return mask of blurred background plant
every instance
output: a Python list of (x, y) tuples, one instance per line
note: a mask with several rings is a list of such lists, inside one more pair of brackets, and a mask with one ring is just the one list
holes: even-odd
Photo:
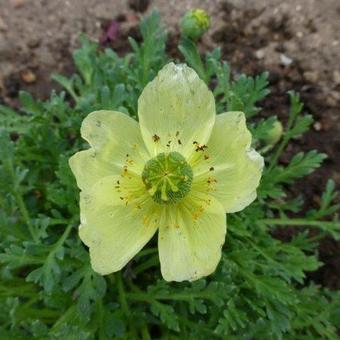
[[(88, 146), (79, 136), (80, 123), (88, 113), (98, 109), (120, 110), (137, 120), (137, 99), (143, 88), (171, 58), (166, 52), (167, 35), (156, 11), (140, 22), (141, 41), (129, 38), (132, 51), (121, 57), (109, 48), (103, 49), (85, 37), (73, 56), (77, 71), (71, 78), (56, 74), (52, 77), (65, 89), (59, 93), (52, 92), (49, 100), (37, 101), (27, 92), (20, 92), (21, 110), (0, 105), (0, 259), (1, 267), (0, 298), (0, 336), (4, 339), (56, 339), (107, 339), (123, 337), (127, 339), (188, 338), (193, 336), (198, 339), (215, 338), (295, 339), (336, 338), (340, 307), (339, 294), (313, 283), (306, 275), (322, 266), (317, 249), (319, 241), (327, 236), (340, 240), (339, 206), (333, 202), (336, 195), (333, 181), (329, 180), (317, 208), (304, 209), (302, 197), (292, 197), (288, 192), (296, 180), (306, 176), (320, 166), (326, 155), (313, 150), (297, 153), (283, 166), (278, 160), (291, 141), (308, 131), (313, 121), (311, 116), (303, 113), (303, 106), (297, 93), (289, 92), (290, 105), (288, 122), (283, 126), (275, 116), (260, 118), (260, 102), (269, 95), (267, 72), (252, 77), (244, 75), (233, 77), (228, 62), (221, 60), (221, 49), (215, 49), (200, 56), (195, 38), (184, 34), (179, 42), (180, 60), (192, 66), (212, 89), (216, 99), (218, 113), (234, 110), (245, 111), (253, 137), (253, 144), (266, 158), (266, 166), (256, 201), (244, 211), (228, 216), (228, 233), (222, 260), (215, 274), (193, 283), (167, 283), (161, 279), (155, 238), (121, 272), (103, 277), (91, 271), (87, 249), (76, 236), (79, 221), (78, 190), (67, 163), (69, 156)], [(296, 229), (293, 236), (285, 242), (276, 237), (276, 230), (292, 226)]]

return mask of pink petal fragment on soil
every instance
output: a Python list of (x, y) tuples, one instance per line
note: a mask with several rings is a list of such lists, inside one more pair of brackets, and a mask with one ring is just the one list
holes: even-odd
[(101, 45), (105, 45), (107, 43), (112, 42), (116, 40), (118, 36), (120, 26), (118, 22), (114, 20), (111, 21), (111, 22), (104, 33), (102, 35), (99, 40), (99, 41)]

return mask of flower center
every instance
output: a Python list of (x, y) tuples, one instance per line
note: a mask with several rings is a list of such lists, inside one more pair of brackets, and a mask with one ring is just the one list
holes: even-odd
[(163, 204), (173, 204), (178, 202), (187, 195), (191, 188), (193, 177), (193, 172), (190, 166), (182, 155), (177, 152), (171, 152), (167, 153), (161, 153), (151, 159), (146, 163), (142, 173), (142, 179), (148, 191), (156, 203)]

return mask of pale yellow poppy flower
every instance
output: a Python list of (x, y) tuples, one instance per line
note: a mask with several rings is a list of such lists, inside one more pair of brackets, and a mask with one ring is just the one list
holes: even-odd
[(185, 65), (170, 63), (159, 72), (156, 78), (145, 87), (138, 101), (139, 123), (123, 113), (103, 110), (90, 113), (82, 122), (81, 135), (91, 145), (90, 149), (76, 153), (70, 160), (70, 165), (81, 191), (80, 196), (81, 225), (79, 231), (80, 238), (89, 248), (92, 267), (97, 272), (104, 275), (120, 270), (139, 252), (158, 230), (158, 245), (162, 276), (167, 281), (195, 280), (213, 273), (219, 263), (226, 233), (226, 214), (240, 211), (254, 201), (263, 166), (263, 158), (251, 148), (251, 135), (246, 126), (245, 117), (242, 112), (227, 112), (216, 116), (214, 96), (194, 70)]

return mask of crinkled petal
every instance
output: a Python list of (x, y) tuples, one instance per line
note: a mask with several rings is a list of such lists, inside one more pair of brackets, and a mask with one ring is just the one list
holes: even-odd
[(217, 116), (215, 125), (206, 149), (195, 159), (191, 160), (194, 173), (194, 181), (203, 192), (209, 192), (222, 203), (226, 212), (229, 213), (240, 211), (256, 199), (256, 189), (259, 184), (264, 164), (263, 157), (254, 150), (250, 148), (251, 142), (251, 135), (246, 126), (245, 118), (243, 112), (227, 112)]
[(91, 264), (94, 270), (103, 275), (118, 271), (132, 259), (152, 237), (156, 231), (159, 221), (157, 207), (146, 192), (140, 178), (136, 176), (132, 176), (124, 178), (113, 176), (109, 176), (101, 179), (94, 184), (91, 189), (82, 191), (80, 204), (81, 212), (81, 225), (79, 231), (80, 238), (90, 249)]
[(154, 156), (161, 152), (176, 151), (180, 152), (183, 156), (188, 157), (195, 149), (197, 145), (203, 145), (208, 141), (215, 119), (215, 103), (213, 95), (204, 82), (198, 76), (194, 70), (185, 65), (177, 65), (170, 63), (165, 66), (158, 74), (156, 78), (145, 87), (138, 101), (138, 112), (141, 129), (144, 141), (151, 154)]
[(221, 248), (225, 241), (226, 227), (226, 216), (222, 205), (214, 198), (204, 194), (193, 191), (181, 203), (176, 206), (169, 206), (162, 211), (158, 240), (159, 244), (159, 253), (161, 265), (161, 270), (163, 278), (168, 281), (180, 281), (187, 280), (192, 281), (208, 275), (215, 271), (221, 257)]
[(83, 121), (81, 129), (81, 134), (84, 139), (88, 141), (92, 148), (91, 149), (79, 152), (70, 158), (70, 166), (77, 180), (77, 183), (80, 189), (90, 188), (94, 184), (101, 178), (106, 176), (118, 174), (127, 169), (131, 172), (139, 174), (142, 172), (145, 161), (149, 159), (149, 156), (142, 139), (138, 123), (134, 120), (123, 113), (103, 110), (90, 113)]

